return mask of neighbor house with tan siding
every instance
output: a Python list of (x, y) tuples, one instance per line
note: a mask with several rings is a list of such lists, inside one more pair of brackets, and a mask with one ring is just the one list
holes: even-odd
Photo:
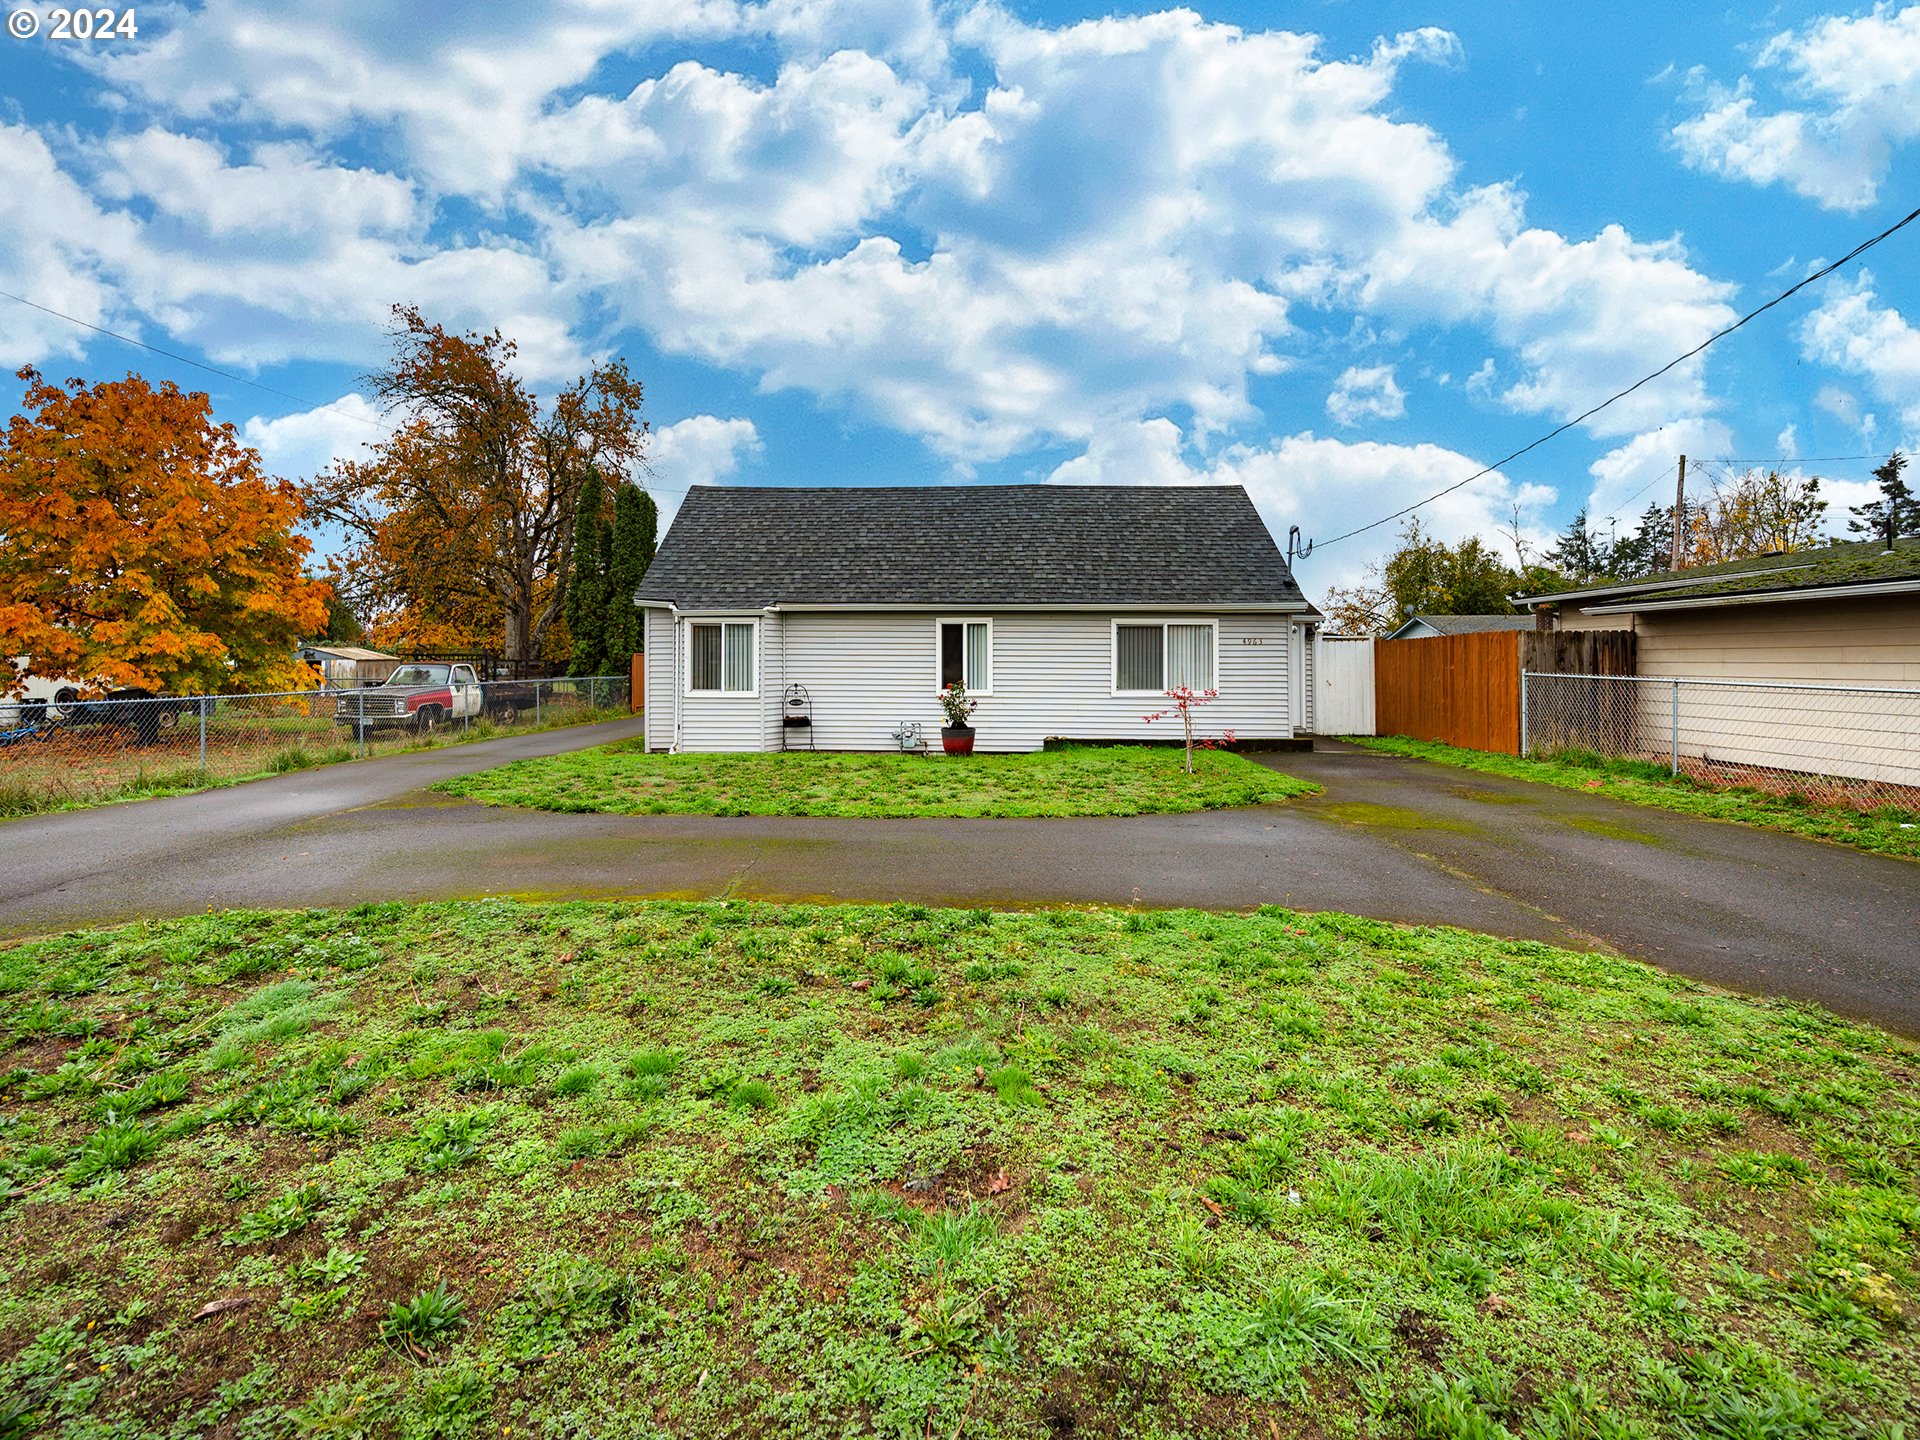
[(1172, 740), (1171, 723), (1146, 721), (1176, 684), (1219, 693), (1198, 715), (1204, 731), (1252, 742), (1289, 739), (1308, 727), (1308, 660), (1319, 615), (1306, 601), (1244, 488), (1237, 486), (980, 485), (912, 487), (694, 487), (685, 499), (635, 599), (645, 611), (646, 743), (654, 751), (779, 750), (794, 736), (784, 722), (789, 693), (804, 693), (813, 747), (852, 751), (893, 749), (903, 722), (938, 730), (942, 686), (959, 681), (978, 703), (972, 719), (980, 751), (1033, 751), (1052, 738), (1098, 741)]
[[(1515, 599), (1559, 629), (1631, 629), (1639, 676), (1717, 682), (1688, 688), (1678, 747), (1682, 752), (1782, 770), (1817, 771), (1920, 786), (1920, 538), (1848, 542)], [(1640, 685), (1650, 729), (1664, 732), (1672, 723), (1667, 697)]]

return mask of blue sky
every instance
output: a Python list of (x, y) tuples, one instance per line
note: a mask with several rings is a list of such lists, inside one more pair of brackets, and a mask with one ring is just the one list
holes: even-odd
[[(1147, 10), (875, 0), (266, 5), (137, 6), (138, 36), (80, 43), (41, 35), (0, 41), (0, 289), (303, 398), (298, 402), (199, 372), (0, 298), (0, 362), (93, 379), (136, 370), (208, 390), (280, 473), (301, 478), (381, 432), (355, 378), (381, 361), (387, 307), (410, 302), (451, 326), (501, 327), (545, 390), (617, 352), (646, 380), (662, 505), (693, 483), (940, 483), (1027, 480), (1247, 484), (1279, 537), (1291, 523), (1325, 540), (1454, 482), (1651, 370), (1920, 203), (1920, 8), (1336, 4)], [(1547, 537), (1582, 505), (1629, 525), (1688, 452), (1699, 480), (1754, 461), (1823, 475), (1836, 508), (1864, 497), (1871, 458), (1920, 436), (1920, 224), (1647, 390), (1421, 514), (1442, 535)], [(1321, 550), (1300, 569), (1310, 594), (1355, 578), (1392, 543), (1391, 526)]]

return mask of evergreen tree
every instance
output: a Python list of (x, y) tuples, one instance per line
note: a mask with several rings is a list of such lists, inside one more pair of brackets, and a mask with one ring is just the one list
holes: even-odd
[(616, 672), (627, 667), (631, 656), (644, 648), (642, 614), (632, 600), (655, 554), (657, 542), (657, 507), (652, 497), (639, 485), (623, 484), (616, 493), (614, 522), (609, 531), (609, 556), (605, 594), (604, 648), (607, 662)]
[(1612, 578), (1629, 579), (1668, 569), (1671, 556), (1672, 530), (1672, 508), (1662, 506), (1651, 502), (1640, 518), (1635, 532), (1614, 542), (1609, 557)]
[(1583, 507), (1569, 524), (1547, 557), (1550, 564), (1571, 581), (1581, 584), (1611, 573), (1611, 548), (1607, 541), (1589, 528), (1587, 510)]
[(1920, 497), (1916, 497), (1902, 474), (1908, 461), (1897, 450), (1872, 474), (1880, 487), (1882, 498), (1851, 508), (1850, 532), (1870, 538), (1884, 535), (1890, 513), (1897, 536), (1920, 534)]
[(603, 526), (604, 484), (597, 470), (590, 470), (585, 480), (576, 517), (565, 613), (572, 649), (569, 673), (575, 675), (603, 674), (605, 654), (605, 583)]

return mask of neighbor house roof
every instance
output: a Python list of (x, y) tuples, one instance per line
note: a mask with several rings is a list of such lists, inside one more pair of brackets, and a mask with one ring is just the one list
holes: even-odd
[(1532, 630), (1536, 623), (1530, 615), (1416, 615), (1385, 637), (1389, 639), (1407, 638), (1407, 632), (1418, 626), (1423, 625), (1442, 635), (1453, 635), (1515, 630)]
[(394, 660), (398, 657), (374, 650), (348, 645), (324, 644), (317, 643), (303, 645), (301, 649), (303, 653), (328, 656), (333, 658), (356, 661), (377, 661)]
[(1811, 549), (1771, 553), (1731, 562), (1658, 573), (1626, 581), (1600, 581), (1571, 590), (1514, 598), (1522, 605), (1571, 605), (1590, 613), (1607, 613), (1920, 590), (1920, 536), (1899, 539), (1890, 552), (1882, 539), (1842, 542)]
[(638, 601), (702, 612), (770, 607), (1233, 606), (1313, 612), (1242, 486), (1176, 487), (1023, 484), (907, 487), (694, 487), (689, 491), (637, 593)]

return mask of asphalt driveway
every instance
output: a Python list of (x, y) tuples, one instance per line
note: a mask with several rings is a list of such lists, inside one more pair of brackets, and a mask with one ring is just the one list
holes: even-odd
[(637, 733), (637, 719), (337, 766), (197, 795), (0, 823), (0, 933), (14, 935), (229, 906), (301, 906), (501, 894), (533, 898), (692, 897), (886, 901), (1005, 906), (1084, 903), (1333, 909), (1633, 954), (1693, 976), (1757, 992), (1805, 998), (1920, 1036), (1920, 866), (1810, 841), (1631, 806), (1598, 797), (1337, 746), (1266, 762), (1323, 783), (1325, 794), (1288, 805), (1181, 816), (1070, 820), (861, 820), (573, 815), (490, 809), (425, 790), (434, 780), (524, 756), (556, 752)]

